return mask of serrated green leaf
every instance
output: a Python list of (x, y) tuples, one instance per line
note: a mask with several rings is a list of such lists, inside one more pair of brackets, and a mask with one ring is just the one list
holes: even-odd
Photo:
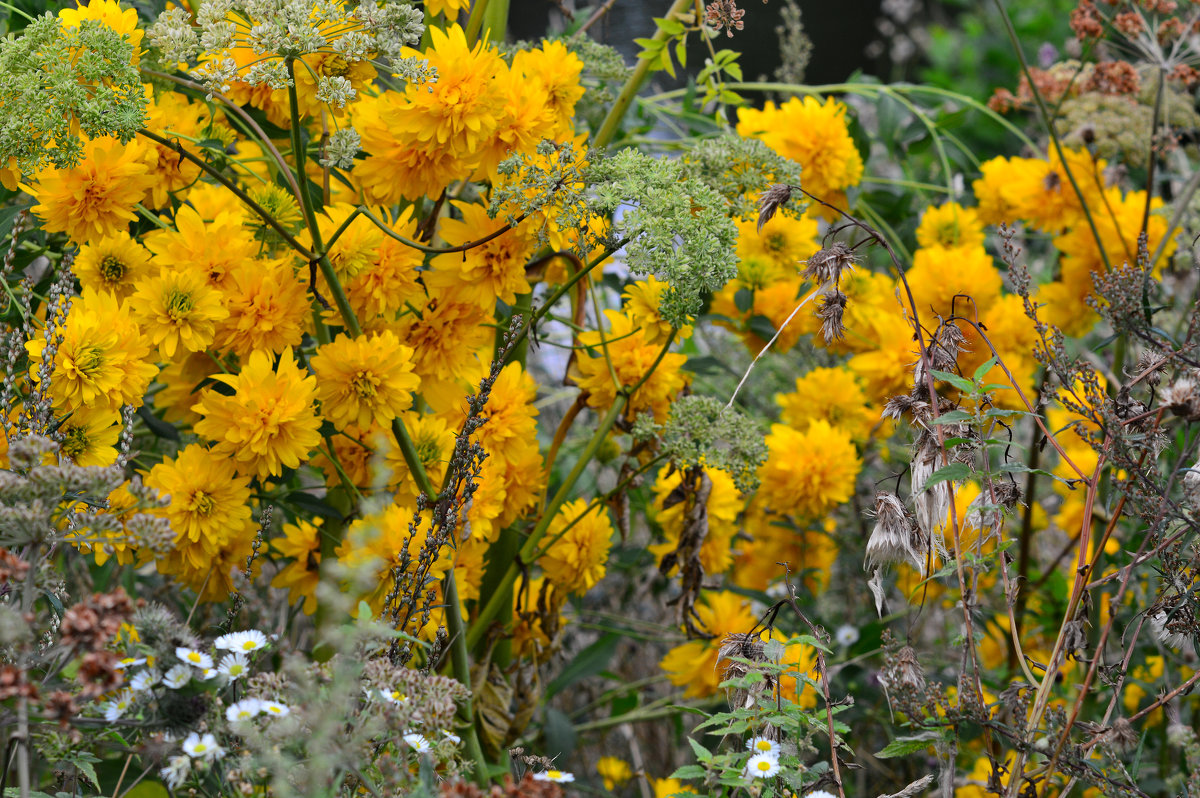
[(949, 383), (960, 390), (966, 393), (972, 393), (975, 389), (975, 384), (971, 381), (956, 374), (931, 369), (931, 373), (936, 380)]
[(707, 774), (704, 768), (698, 765), (686, 765), (679, 768), (671, 774), (670, 778), (677, 779), (699, 779), (704, 778)]
[(902, 737), (892, 741), (883, 749), (874, 755), (878, 758), (891, 758), (903, 756), (923, 751), (935, 742), (941, 739), (941, 734), (934, 732), (926, 732), (910, 737)]
[(688, 737), (688, 741), (699, 762), (711, 762), (714, 755), (692, 737)]
[(998, 362), (997, 358), (993, 355), (993, 356), (976, 368), (972, 376), (973, 381), (977, 383), (983, 380), (982, 379)]
[(952, 463), (935, 471), (924, 484), (922, 489), (927, 490), (943, 482), (950, 481), (958, 481), (967, 479), (972, 473), (971, 469), (968, 465), (961, 463)]
[(935, 424), (953, 424), (973, 421), (975, 416), (971, 413), (963, 410), (953, 410), (940, 415), (935, 420)]

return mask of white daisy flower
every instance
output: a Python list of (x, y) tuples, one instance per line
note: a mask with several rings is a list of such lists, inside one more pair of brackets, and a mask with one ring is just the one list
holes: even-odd
[(116, 694), (113, 699), (101, 705), (104, 710), (105, 719), (110, 722), (115, 721), (124, 716), (134, 702), (134, 694), (132, 690), (127, 689), (123, 689)]
[(290, 712), (290, 707), (282, 703), (274, 701), (262, 701), (262, 713), (270, 716), (281, 717), (287, 716)]
[(183, 662), (203, 670), (212, 667), (213, 663), (211, 656), (197, 650), (185, 647), (177, 647), (175, 651), (177, 657)]
[(461, 738), (457, 735), (447, 730), (443, 730), (443, 736), (450, 741), (456, 745), (461, 744)]
[(806, 795), (805, 798), (838, 798), (833, 794), (823, 790), (817, 790)]
[(178, 689), (188, 684), (192, 677), (192, 671), (188, 666), (180, 664), (174, 666), (167, 671), (163, 678), (164, 685), (171, 689)]
[(855, 644), (860, 638), (860, 633), (857, 627), (849, 624), (845, 624), (838, 627), (835, 633), (835, 639), (839, 646), (844, 647), (849, 647)]
[(423, 735), (416, 733), (409, 733), (402, 736), (403, 741), (419, 753), (429, 752), (432, 749), (428, 741)]
[(770, 754), (760, 753), (752, 756), (747, 764), (745, 773), (747, 777), (758, 778), (767, 778), (775, 776), (781, 770), (777, 756)]
[(263, 702), (258, 699), (252, 698), (248, 698), (237, 702), (226, 708), (225, 714), (228, 721), (233, 722), (252, 719), (263, 711)]
[(379, 690), (379, 696), (390, 703), (397, 704), (407, 703), (408, 699), (407, 695), (399, 690), (393, 690), (389, 691), (385, 690)]
[(211, 761), (221, 758), (225, 751), (219, 746), (214, 736), (210, 733), (206, 733), (202, 736), (192, 731), (182, 744), (183, 751), (193, 759), (199, 759)]
[(213, 679), (220, 674), (218, 669), (211, 667), (200, 670), (199, 677), (202, 681), (208, 681)]
[(146, 658), (138, 658), (129, 657), (119, 660), (115, 667), (118, 670), (122, 670), (144, 664), (147, 662)]
[(161, 678), (159, 673), (153, 669), (146, 669), (134, 674), (130, 681), (130, 688), (135, 692), (140, 692), (148, 690), (156, 684)]
[(247, 630), (239, 632), (234, 632), (218, 637), (215, 642), (216, 648), (230, 651), (247, 653), (268, 647), (268, 639), (263, 632), (256, 630)]
[(191, 761), (189, 757), (185, 755), (172, 756), (168, 761), (168, 765), (160, 770), (160, 776), (170, 789), (176, 789), (185, 781), (191, 770)]
[(780, 750), (780, 746), (777, 742), (761, 736), (756, 736), (747, 741), (747, 749), (757, 754), (766, 754), (778, 757)]
[(248, 673), (248, 660), (244, 654), (236, 653), (225, 656), (218, 667), (218, 671), (227, 677), (230, 681), (234, 681)]
[(573, 782), (575, 779), (574, 775), (568, 772), (557, 770), (549, 770), (542, 772), (533, 774), (533, 779), (539, 781), (543, 781), (559, 783)]

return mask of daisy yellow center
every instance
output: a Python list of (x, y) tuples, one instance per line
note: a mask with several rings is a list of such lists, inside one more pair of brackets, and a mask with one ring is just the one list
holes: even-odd
[(119, 258), (112, 255), (108, 255), (103, 258), (99, 265), (99, 271), (106, 282), (111, 283), (118, 283), (124, 278), (126, 267), (123, 261)]
[(191, 510), (198, 515), (207, 516), (211, 515), (215, 508), (216, 503), (212, 496), (203, 491), (198, 491), (192, 495)]
[(551, 770), (547, 772), (548, 778), (555, 780), (559, 779), (562, 775), (560, 771), (556, 770)]
[(199, 654), (195, 652), (192, 652), (187, 655), (188, 660), (194, 663), (198, 663), (202, 660)]
[(767, 741), (763, 740), (756, 743), (756, 748), (761, 751), (767, 751), (771, 750), (771, 744)]
[(197, 743), (193, 749), (198, 753), (202, 753), (207, 750), (207, 746), (202, 743)]
[(255, 643), (252, 641), (245, 641), (242, 646), (244, 650), (249, 651), (255, 649)]
[(84, 429), (80, 427), (69, 427), (66, 431), (61, 444), (61, 451), (72, 459), (76, 459), (82, 454), (88, 450), (90, 443)]
[(190, 293), (179, 291), (172, 291), (167, 295), (166, 306), (167, 312), (173, 321), (177, 322), (186, 317), (194, 307), (194, 300)]
[(765, 772), (770, 770), (771, 766), (771, 762), (763, 760), (756, 764), (759, 770)]
[(74, 360), (74, 366), (77, 371), (84, 376), (93, 377), (105, 366), (105, 358), (100, 348), (95, 347), (82, 350)]
[(323, 76), (344, 77), (350, 72), (350, 64), (345, 58), (339, 55), (335, 55), (325, 59), (320, 66), (319, 71)]
[(351, 385), (360, 398), (368, 399), (374, 398), (377, 392), (377, 381), (373, 375), (368, 372), (359, 372), (351, 381)]

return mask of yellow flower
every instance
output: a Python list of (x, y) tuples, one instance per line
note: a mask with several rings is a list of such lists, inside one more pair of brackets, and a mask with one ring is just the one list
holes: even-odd
[[(623, 309), (631, 318), (634, 324), (641, 327), (643, 336), (648, 344), (665, 345), (673, 329), (670, 323), (662, 318), (659, 311), (663, 294), (668, 290), (668, 284), (650, 275), (646, 280), (637, 281), (627, 286), (621, 295), (624, 302)], [(679, 330), (677, 338), (681, 340), (689, 337), (692, 333), (692, 325), (688, 324)]]
[(135, 283), (150, 271), (150, 254), (126, 233), (122, 231), (111, 237), (103, 238), (81, 247), (74, 263), (74, 270), (82, 288), (88, 288), (113, 293), (119, 301), (128, 298), (133, 292)]
[(666, 778), (662, 779), (652, 779), (652, 785), (654, 792), (654, 798), (673, 798), (673, 796), (683, 793), (695, 794), (695, 790), (692, 788), (683, 784), (679, 779), (671, 778)]
[(340, 429), (353, 424), (361, 428), (387, 423), (412, 405), (412, 393), (418, 389), (419, 377), (413, 373), (413, 349), (402, 344), (393, 332), (386, 330), (377, 334), (356, 338), (340, 335), (332, 342), (320, 347), (310, 363), (318, 379), (318, 393), (323, 415)]
[(213, 453), (232, 458), (240, 473), (256, 474), (260, 479), (281, 474), (284, 467), (296, 469), (320, 440), (319, 421), (313, 405), (317, 389), (316, 378), (300, 371), (290, 348), (282, 354), (277, 368), (272, 367), (272, 357), (261, 351), (251, 354), (238, 375), (218, 374), (213, 378), (233, 389), (233, 396), (226, 396), (210, 388), (204, 390), (193, 409), (204, 417), (194, 425), (196, 433), (214, 441)]
[[(435, 415), (409, 413), (401, 415), (416, 450), (418, 459), (435, 486), (439, 485), (455, 445), (456, 433), (445, 420)], [(389, 437), (385, 462), (391, 474), (389, 485), (398, 492), (403, 490), (416, 499), (420, 491), (394, 439)]]
[(158, 230), (148, 233), (143, 239), (146, 246), (154, 255), (154, 262), (164, 270), (188, 271), (199, 275), (212, 286), (225, 291), (229, 286), (229, 275), (235, 267), (257, 258), (261, 246), (242, 224), (241, 211), (223, 211), (207, 224), (197, 211), (188, 205), (179, 207), (174, 219), (176, 231)]
[[(812, 332), (819, 328), (810, 309), (815, 309), (815, 301), (811, 300), (799, 312), (793, 313), (806, 295), (803, 291), (804, 284), (799, 277), (773, 280), (769, 275), (763, 275), (763, 279), (772, 280), (762, 287), (749, 290), (735, 281), (728, 284), (715, 295), (711, 312), (735, 321), (729, 322), (719, 320), (715, 322), (734, 331), (749, 351), (757, 356), (776, 331), (780, 331), (771, 350), (780, 355), (791, 350), (803, 334)], [(742, 264), (756, 263), (766, 266), (769, 262), (759, 259)], [(775, 266), (768, 266), (769, 272), (774, 273)], [(755, 279), (756, 275), (747, 274), (747, 279)]]
[(777, 107), (773, 102), (767, 102), (763, 109), (738, 108), (738, 135), (758, 137), (779, 154), (800, 163), (803, 168), (804, 188), (816, 196), (831, 201), (847, 188), (858, 184), (863, 174), (863, 161), (850, 135), (845, 117), (846, 105), (830, 97), (823, 104), (813, 97), (807, 96), (802, 99), (794, 97)]
[[(410, 529), (414, 516), (414, 507), (391, 504), (379, 513), (353, 522), (347, 530), (345, 539), (337, 550), (338, 561), (352, 569), (373, 567), (377, 576), (368, 583), (374, 586), (362, 598), (370, 604), (373, 611), (377, 613), (381, 610), (384, 599), (393, 586), (392, 569), (400, 569), (402, 560), (407, 558), (407, 572), (411, 574), (416, 569), (429, 529), (428, 514), (423, 514), (418, 528), (414, 531)], [(440, 579), (453, 565), (453, 549), (447, 545), (441, 547), (428, 566), (428, 575), (435, 580)]]
[(404, 56), (423, 58), (437, 71), (438, 79), (434, 84), (410, 84), (405, 91), (405, 112), (395, 118), (396, 132), (412, 134), (418, 142), (447, 150), (456, 157), (470, 163), (478, 163), (481, 148), (496, 129), (506, 101), (492, 79), (502, 72), (504, 65), (496, 50), (482, 41), (470, 46), (461, 27), (456, 24), (444, 31), (437, 27), (428, 28), (432, 48), (422, 52), (407, 47), (402, 51)]
[[(153, 363), (145, 362), (151, 348), (124, 306), (111, 294), (88, 288), (74, 300), (62, 330), (63, 339), (56, 350), (50, 390), (55, 406), (72, 410), (101, 406), (116, 409), (125, 404), (140, 406), (150, 382), (157, 370)], [(30, 377), (37, 381), (45, 340), (39, 331), (26, 345), (31, 361)]]
[(584, 593), (600, 581), (603, 577), (614, 531), (603, 504), (589, 509), (587, 500), (579, 499), (563, 504), (548, 528), (545, 540), (550, 542), (545, 553), (538, 561), (547, 579), (567, 593)]
[(370, 204), (391, 205), (402, 199), (415, 200), (425, 195), (437, 196), (447, 184), (470, 176), (475, 168), (475, 163), (465, 161), (453, 152), (432, 142), (418, 140), (417, 134), (400, 131), (397, 126), (408, 110), (408, 102), (398, 92), (385, 92), (380, 96), (363, 98), (351, 108), (351, 118), (361, 137), (361, 147), (368, 157), (356, 166), (352, 174), (356, 182), (361, 185), (365, 200)]
[(861, 326), (857, 328), (867, 339), (876, 342), (874, 347), (864, 347), (848, 361), (847, 367), (859, 377), (871, 403), (880, 404), (895, 395), (909, 392), (911, 388), (913, 365), (918, 357), (912, 329), (906, 321), (897, 314), (878, 313), (870, 321), (869, 330), (863, 330)]
[[(529, 293), (530, 286), (525, 277), (525, 266), (534, 246), (523, 225), (464, 252), (439, 255), (431, 260), (433, 271), (425, 273), (426, 284), (454, 295), (464, 301), (471, 301), (489, 309), (494, 308), (497, 299), (511, 305), (519, 294)], [(456, 246), (482, 239), (503, 228), (503, 218), (490, 218), (484, 205), (455, 201), (451, 204), (462, 213), (462, 220), (446, 219), (440, 224), (439, 233), (448, 246)]]
[(840, 504), (850, 500), (854, 493), (855, 481), (862, 465), (848, 432), (836, 429), (824, 420), (813, 420), (804, 433), (780, 424), (773, 425), (766, 441), (769, 452), (767, 460), (760, 469), (761, 486), (758, 495), (776, 512), (803, 518), (819, 518)]
[(470, 8), (470, 0), (426, 0), (424, 7), (426, 12), (432, 15), (443, 15), (451, 19), (455, 18), (461, 11)]
[[(386, 235), (375, 251), (372, 263), (345, 284), (346, 295), (357, 317), (365, 324), (378, 317), (390, 318), (408, 303), (420, 304), (424, 297), (424, 288), (417, 281), (423, 261), (422, 253)], [(410, 239), (416, 239), (416, 224), (410, 206), (402, 212), (391, 226), (397, 233)]]
[(174, 548), (169, 556), (155, 559), (159, 572), (175, 575), (197, 590), (208, 578), (211, 586), (204, 593), (211, 598), (229, 590), (229, 567), (239, 554), (244, 559), (256, 529), (251, 516), (249, 478), (236, 476), (234, 463), (229, 457), (193, 443), (181, 451), (176, 458), (166, 458), (152, 469), (146, 479), (146, 484), (171, 500), (162, 511), (175, 534)]
[(878, 415), (868, 408), (866, 397), (854, 373), (844, 368), (815, 368), (796, 380), (794, 393), (776, 394), (775, 401), (781, 408), (781, 418), (784, 423), (802, 432), (814, 421), (822, 419), (832, 426), (850, 434), (852, 440), (859, 442), (866, 440)]
[(936, 208), (931, 206), (925, 209), (916, 232), (918, 244), (922, 247), (982, 247), (985, 238), (983, 226), (975, 209), (964, 208), (957, 202), (947, 202)]
[(129, 491), (129, 481), (110, 491), (107, 498), (108, 506), (101, 513), (117, 522), (114, 528), (107, 524), (100, 524), (82, 530), (80, 536), (72, 540), (72, 544), (81, 551), (91, 553), (97, 566), (103, 566), (110, 558), (114, 558), (120, 566), (134, 563), (133, 535), (127, 524), (133, 516), (142, 512), (139, 502)]
[[(538, 385), (518, 361), (504, 367), (493, 384), (488, 403), (483, 411), (489, 420), (476, 434), (478, 440), (491, 457), (508, 461), (508, 451), (515, 445), (533, 442), (536, 451), (537, 432), (536, 419), (540, 411), (534, 406)], [(467, 407), (463, 406), (461, 419), (465, 421)], [(461, 421), (454, 417), (455, 426), (461, 426)]]
[(597, 772), (603, 780), (606, 790), (612, 791), (630, 780), (633, 776), (633, 772), (628, 763), (616, 757), (607, 756), (600, 758), (597, 764)]
[[(385, 236), (370, 219), (360, 215), (355, 218), (333, 244), (329, 251), (329, 257), (335, 271), (342, 280), (355, 277), (361, 272), (370, 267)], [(335, 203), (325, 208), (324, 213), (316, 217), (323, 240), (329, 241), (335, 232), (355, 210), (355, 206), (345, 203)]]
[[(737, 519), (743, 503), (731, 476), (722, 470), (709, 468), (705, 470), (711, 484), (706, 506), (708, 530), (699, 550), (700, 563), (706, 575), (724, 573), (733, 562), (733, 539), (738, 531)], [(681, 483), (682, 472), (664, 467), (654, 485), (654, 519), (662, 528), (667, 542), (650, 546), (649, 550), (658, 558), (676, 550), (684, 528), (687, 505), (672, 495)]]
[(544, 84), (537, 77), (527, 77), (515, 68), (504, 68), (494, 80), (505, 98), (505, 104), (494, 131), (482, 150), (482, 159), (478, 172), (485, 173), (494, 185), (505, 181), (506, 177), (499, 174), (497, 168), (501, 161), (518, 154), (534, 155), (538, 144), (545, 138), (553, 138), (549, 128), (557, 123), (549, 107), (550, 97)]
[(208, 376), (219, 369), (206, 352), (193, 352), (166, 364), (159, 373), (157, 380), (163, 386), (153, 396), (154, 406), (163, 413), (164, 419), (169, 422), (193, 425), (201, 417), (191, 409), (195, 403), (197, 389)]
[(764, 258), (779, 267), (779, 276), (793, 276), (799, 263), (817, 252), (820, 248), (818, 223), (807, 215), (797, 218), (778, 213), (759, 232), (756, 219), (738, 220), (738, 232), (737, 255), (742, 260)]
[(980, 246), (948, 248), (936, 246), (917, 249), (908, 277), (918, 313), (927, 325), (934, 324), (927, 314), (934, 313), (946, 319), (953, 313), (973, 318), (975, 310), (984, 313), (999, 296), (1002, 279), (989, 254)]
[(432, 291), (429, 300), (420, 310), (420, 316), (410, 313), (401, 318), (396, 329), (399, 338), (414, 348), (416, 373), (420, 376), (423, 396), (433, 406), (457, 405), (464, 395), (459, 382), (476, 376), (480, 368), (476, 354), (481, 348), (490, 346), (494, 332), (484, 326), (492, 321), (491, 313), (475, 303), (461, 301), (455, 294)]
[(128, 229), (128, 222), (137, 218), (133, 210), (155, 181), (147, 173), (141, 145), (134, 141), (124, 145), (114, 138), (103, 137), (90, 140), (84, 144), (83, 158), (77, 165), (68, 169), (47, 168), (38, 174), (35, 185), (28, 190), (40, 201), (32, 210), (42, 221), (45, 232), (66, 232), (75, 243), (85, 243), (113, 236)]
[(116, 445), (123, 427), (121, 413), (102, 406), (76, 409), (58, 428), (62, 437), (60, 452), (78, 466), (110, 466), (117, 461)]
[[(183, 93), (166, 91), (155, 97), (152, 87), (145, 86), (148, 100), (145, 128), (181, 146), (194, 155), (202, 155), (202, 151), (191, 142), (213, 137), (204, 133), (210, 116), (204, 104), (191, 102)], [(199, 165), (183, 157), (175, 149), (147, 140), (144, 144), (144, 159), (153, 180), (148, 206), (157, 209), (167, 207), (172, 196), (179, 200), (184, 199), (189, 189), (198, 182), (201, 170)]]
[[(588, 394), (588, 406), (598, 409), (606, 409), (612, 405), (619, 387), (632, 386), (649, 373), (649, 378), (630, 398), (625, 411), (626, 417), (632, 418), (648, 409), (659, 422), (665, 420), (671, 402), (690, 380), (690, 376), (680, 370), (687, 357), (681, 354), (666, 353), (659, 362), (662, 346), (647, 343), (644, 330), (637, 330), (628, 315), (608, 310), (604, 312), (610, 322), (610, 331), (603, 335), (598, 331), (589, 331), (579, 335), (579, 343), (598, 356), (592, 357), (581, 352), (576, 365), (575, 383)], [(609, 362), (621, 385), (614, 384)]]
[(311, 312), (306, 283), (301, 281), (288, 261), (282, 260), (250, 260), (232, 267), (228, 287), (224, 294), (224, 303), (229, 312), (228, 318), (218, 327), (215, 341), (217, 348), (230, 351), (244, 359), (257, 349), (276, 353), (301, 344), (306, 324)]
[(318, 99), (318, 77), (340, 77), (349, 81), (356, 97), (367, 86), (378, 77), (377, 71), (369, 60), (353, 60), (337, 52), (322, 52), (302, 56), (295, 65), (295, 86), (300, 116), (319, 115), (325, 108), (339, 115), (345, 112), (345, 108), (326, 104)]
[(83, 22), (91, 20), (99, 21), (105, 26), (120, 34), (127, 35), (134, 52), (131, 61), (136, 64), (139, 56), (139, 47), (144, 35), (142, 30), (138, 28), (138, 15), (134, 8), (123, 9), (117, 0), (92, 0), (85, 5), (81, 3), (78, 7), (60, 9), (57, 15), (64, 27), (80, 27)]
[(729, 591), (715, 592), (706, 591), (701, 594), (701, 600), (694, 607), (700, 629), (712, 635), (712, 639), (686, 642), (671, 649), (660, 662), (660, 667), (674, 685), (686, 687), (684, 697), (703, 698), (717, 694), (719, 684), (718, 665), (718, 649), (721, 639), (728, 633), (748, 633), (757, 621), (750, 608), (748, 599)]
[(280, 556), (292, 558), (292, 562), (280, 569), (271, 582), (272, 587), (289, 589), (289, 603), (293, 605), (303, 596), (302, 611), (310, 615), (316, 610), (316, 588), (320, 580), (320, 539), (324, 518), (316, 517), (311, 521), (299, 519), (297, 524), (284, 524), (282, 528), (283, 536), (271, 539), (271, 546)]
[(177, 347), (187, 352), (204, 351), (215, 337), (217, 323), (225, 319), (230, 312), (223, 305), (221, 293), (208, 285), (202, 276), (195, 273), (169, 270), (139, 282), (135, 293), (129, 302), (131, 311), (163, 358), (168, 360), (174, 357)]
[(543, 40), (539, 49), (517, 51), (513, 59), (513, 72), (518, 73), (528, 81), (540, 83), (539, 89), (545, 92), (550, 120), (549, 128), (542, 137), (558, 139), (571, 133), (575, 105), (583, 96), (585, 89), (581, 82), (583, 63), (579, 57), (570, 51), (562, 41)]

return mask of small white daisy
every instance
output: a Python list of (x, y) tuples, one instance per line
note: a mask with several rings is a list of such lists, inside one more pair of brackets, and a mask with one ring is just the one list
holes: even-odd
[(575, 779), (574, 775), (568, 772), (557, 770), (549, 770), (542, 772), (533, 774), (533, 779), (539, 781), (543, 781), (560, 783), (573, 782)]
[(756, 754), (768, 754), (778, 757), (780, 750), (780, 746), (777, 742), (761, 736), (756, 736), (747, 741), (747, 748)]
[(252, 719), (263, 711), (262, 701), (252, 698), (248, 698), (237, 702), (226, 708), (225, 714), (228, 721), (233, 722)]
[(262, 701), (262, 710), (263, 714), (278, 717), (282, 717), (287, 716), (290, 712), (290, 707), (282, 703), (274, 701)]
[(838, 798), (833, 794), (823, 790), (817, 790), (806, 795), (805, 798)]
[(390, 703), (397, 704), (407, 703), (408, 699), (407, 695), (399, 690), (379, 690), (379, 696)]
[(185, 781), (191, 770), (191, 761), (189, 757), (185, 755), (172, 756), (168, 761), (168, 765), (160, 770), (160, 776), (170, 789), (176, 789)]
[(134, 700), (134, 693), (130, 689), (125, 689), (118, 692), (111, 701), (105, 702), (102, 706), (106, 720), (112, 722), (117, 720), (125, 715), (132, 705)]
[(204, 681), (208, 681), (213, 679), (220, 674), (218, 669), (211, 667), (200, 670), (199, 674), (199, 678)]
[(140, 692), (148, 690), (156, 684), (161, 678), (159, 673), (153, 669), (146, 669), (134, 674), (130, 681), (130, 688), (136, 692)]
[(777, 756), (770, 754), (760, 753), (752, 756), (746, 766), (746, 776), (754, 778), (767, 778), (775, 776), (781, 770)]
[(428, 741), (423, 735), (416, 733), (409, 733), (402, 736), (403, 741), (418, 752), (422, 753), (430, 751), (431, 747)]
[(457, 735), (449, 731), (443, 730), (443, 736), (450, 741), (456, 745), (461, 744), (461, 738)]
[(185, 647), (177, 647), (175, 651), (177, 658), (183, 662), (203, 670), (212, 667), (213, 663), (211, 656), (197, 650)]
[(860, 638), (860, 633), (857, 627), (849, 624), (845, 624), (838, 627), (835, 633), (835, 639), (839, 646), (844, 647), (849, 647), (855, 644)]
[(192, 671), (188, 666), (180, 664), (174, 666), (167, 671), (163, 678), (164, 685), (171, 689), (178, 689), (188, 684), (192, 677)]
[(146, 658), (138, 658), (129, 657), (119, 660), (115, 667), (117, 670), (122, 670), (144, 664), (147, 662)]
[(225, 656), (218, 667), (218, 671), (227, 677), (231, 681), (235, 681), (241, 677), (246, 675), (248, 671), (248, 660), (244, 654), (236, 653)]
[(193, 731), (182, 743), (182, 747), (185, 753), (192, 758), (210, 761), (223, 757), (224, 751), (218, 744), (214, 736), (210, 733), (205, 733), (202, 737)]
[(263, 632), (256, 630), (247, 630), (239, 632), (234, 632), (218, 637), (215, 642), (216, 648), (230, 651), (247, 653), (267, 647), (268, 639)]

